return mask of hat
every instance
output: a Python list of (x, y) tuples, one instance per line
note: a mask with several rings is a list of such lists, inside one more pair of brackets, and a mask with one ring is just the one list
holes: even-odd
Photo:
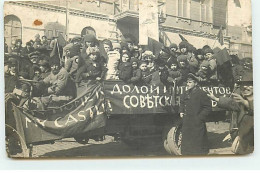
[(105, 39), (101, 42), (104, 44), (106, 44), (110, 46), (111, 49), (112, 47), (113, 46), (111, 41), (107, 39)]
[(115, 48), (121, 49), (121, 45), (118, 43), (113, 43), (113, 49), (117, 49)]
[(166, 65), (165, 61), (160, 58), (157, 59), (156, 60), (155, 58), (154, 63), (160, 67), (164, 67)]
[(146, 64), (147, 65), (148, 64), (147, 61), (139, 61), (139, 66), (143, 65), (141, 64)]
[(204, 55), (208, 54), (206, 53), (210, 53), (214, 54), (213, 50), (210, 48), (206, 48), (204, 51)]
[(188, 55), (179, 55), (177, 58), (177, 59), (179, 62), (183, 61), (187, 61), (188, 57)]
[(139, 61), (137, 58), (131, 58), (130, 63), (133, 64), (131, 63), (136, 62), (138, 65)]
[(203, 55), (204, 54), (202, 50), (203, 49), (197, 49), (196, 54), (199, 55)]
[(97, 40), (95, 36), (91, 34), (87, 34), (83, 37), (84, 45), (86, 41), (87, 42), (92, 42), (97, 43)]
[(178, 48), (177, 44), (173, 43), (171, 43), (169, 47), (171, 50), (171, 48), (175, 48), (178, 49)]
[(72, 38), (71, 41), (72, 43), (78, 41), (80, 42), (82, 39), (80, 36), (76, 36)]
[(76, 45), (72, 44), (74, 43), (70, 43), (66, 45), (63, 49), (63, 53), (64, 55), (66, 51), (69, 50), (70, 52), (70, 57), (72, 57), (78, 55), (80, 51), (80, 47)]
[(152, 51), (146, 50), (142, 55), (142, 57), (150, 56), (154, 56)]
[(170, 68), (172, 64), (177, 64), (178, 65), (177, 59), (176, 58), (172, 58), (167, 62), (167, 66)]
[(197, 81), (195, 82), (199, 82), (199, 77), (192, 73), (189, 73), (188, 76), (187, 81), (191, 79), (192, 80)]
[(180, 41), (179, 47), (180, 49), (184, 48), (188, 48), (189, 43), (186, 41), (182, 41), (181, 43)]

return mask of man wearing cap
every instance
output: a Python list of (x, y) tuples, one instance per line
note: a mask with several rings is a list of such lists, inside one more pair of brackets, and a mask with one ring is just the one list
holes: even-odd
[[(67, 102), (68, 101), (76, 97), (76, 88), (74, 83), (70, 78), (69, 74), (65, 69), (61, 67), (59, 59), (55, 58), (54, 58), (50, 60), (51, 67), (51, 71), (50, 75), (46, 77), (43, 81), (44, 87), (45, 85), (44, 95), (47, 96), (53, 95), (58, 96), (67, 96), (68, 98)], [(46, 101), (49, 102), (50, 100)]]
[(50, 73), (50, 65), (47, 60), (40, 60), (39, 63), (39, 67), (41, 71), (41, 78), (43, 79), (50, 75), (51, 71)]
[(64, 67), (73, 79), (75, 79), (75, 77), (78, 67), (78, 62), (80, 50), (80, 47), (77, 45), (72, 44), (74, 43), (70, 43), (66, 45), (63, 49), (63, 54), (65, 57), (65, 62)]
[(5, 93), (9, 93), (13, 92), (14, 89), (18, 81), (17, 63), (16, 59), (12, 58), (9, 58), (9, 59), (5, 61), (4, 65), (6, 66), (4, 66), (5, 72)]
[(253, 152), (254, 142), (254, 118), (253, 91), (253, 81), (248, 80), (245, 78), (237, 82), (240, 87), (240, 93), (234, 93), (229, 97), (221, 97), (217, 98), (213, 93), (209, 92), (208, 95), (211, 99), (217, 102), (218, 102), (218, 107), (223, 108), (227, 110), (235, 112), (238, 116), (236, 120), (237, 121), (238, 129), (238, 134), (235, 138), (232, 145), (232, 151), (236, 154), (247, 154)]
[(182, 155), (204, 155), (208, 154), (209, 150), (208, 144), (207, 131), (205, 122), (208, 116), (211, 111), (211, 102), (206, 93), (199, 88), (197, 77), (193, 74), (190, 73), (188, 76), (186, 89), (187, 89), (181, 97), (180, 104), (179, 113), (180, 111), (180, 117), (183, 118), (182, 133), (182, 138), (181, 151)]
[(204, 50), (204, 54), (205, 60), (203, 61), (208, 61), (209, 65), (210, 72), (209, 76), (210, 74), (210, 79), (213, 80), (217, 80), (217, 65), (216, 60), (213, 55), (214, 55), (214, 53), (212, 49), (211, 48), (207, 48)]

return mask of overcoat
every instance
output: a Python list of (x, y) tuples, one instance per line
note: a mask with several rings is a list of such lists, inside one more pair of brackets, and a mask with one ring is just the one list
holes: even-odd
[(207, 117), (211, 111), (211, 102), (207, 94), (198, 87), (194, 87), (191, 91), (187, 91), (183, 94), (181, 98), (180, 109), (180, 113), (184, 113), (183, 119), (182, 132), (182, 138), (181, 151), (182, 155), (200, 155), (207, 154), (209, 150), (208, 144), (207, 131), (205, 122)]

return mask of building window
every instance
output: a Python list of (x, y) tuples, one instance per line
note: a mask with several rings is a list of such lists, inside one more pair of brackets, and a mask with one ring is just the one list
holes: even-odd
[(177, 11), (177, 16), (185, 18), (190, 18), (190, 0), (177, 0), (177, 8), (178, 6)]
[(13, 15), (9, 15), (4, 17), (4, 36), (6, 43), (9, 46), (7, 47), (11, 47), (13, 46), (12, 43), (13, 42), (18, 39), (22, 39), (22, 25), (20, 20), (17, 16)]
[(212, 7), (211, 0), (203, 0), (205, 1), (200, 1), (201, 11), (201, 21), (205, 22), (209, 22), (210, 24), (212, 17)]

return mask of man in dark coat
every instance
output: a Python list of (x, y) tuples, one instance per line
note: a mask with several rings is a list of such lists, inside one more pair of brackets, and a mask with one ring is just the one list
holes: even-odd
[(189, 74), (187, 81), (187, 91), (182, 95), (180, 105), (180, 115), (183, 119), (182, 132), (182, 140), (181, 151), (182, 155), (204, 155), (208, 154), (209, 150), (208, 145), (207, 131), (205, 122), (207, 117), (211, 111), (211, 102), (206, 93), (200, 89), (198, 85), (198, 81), (195, 75)]

